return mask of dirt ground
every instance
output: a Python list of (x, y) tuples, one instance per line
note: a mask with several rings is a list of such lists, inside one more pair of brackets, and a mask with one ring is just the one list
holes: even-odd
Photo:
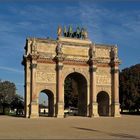
[(119, 118), (107, 117), (94, 118), (80, 117), (68, 117), (63, 119), (43, 117), (34, 119), (21, 118), (4, 116), (0, 116), (0, 139), (116, 139), (128, 140), (131, 139), (140, 139), (140, 116), (131, 116), (125, 115)]

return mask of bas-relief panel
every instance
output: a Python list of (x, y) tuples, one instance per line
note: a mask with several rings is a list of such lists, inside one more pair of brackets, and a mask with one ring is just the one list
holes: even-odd
[(56, 83), (56, 75), (55, 66), (49, 65), (41, 65), (41, 64), (37, 66), (36, 76), (36, 80), (37, 82), (48, 83)]
[(111, 85), (111, 77), (110, 68), (97, 68), (96, 77), (97, 85)]
[(96, 53), (95, 54), (98, 59), (98, 57), (101, 58), (99, 57), (108, 58), (110, 57), (110, 50), (106, 48), (96, 48)]
[(50, 83), (55, 83), (56, 81), (56, 74), (54, 73), (49, 73), (45, 71), (37, 71), (36, 74), (36, 80), (37, 82)]

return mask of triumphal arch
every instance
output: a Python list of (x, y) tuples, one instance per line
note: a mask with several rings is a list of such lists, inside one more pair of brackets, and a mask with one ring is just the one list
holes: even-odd
[(80, 29), (78, 26), (76, 32), (72, 32), (72, 28), (70, 26), (67, 32), (66, 28), (59, 27), (57, 32), (58, 36), (56, 40), (51, 39), (47, 38), (27, 38), (26, 43), (25, 49), (25, 53), (22, 64), (24, 65), (25, 73), (25, 116), (31, 118), (39, 116), (39, 93), (43, 91), (48, 95), (49, 116), (60, 117), (64, 117), (64, 84), (66, 77), (71, 77), (77, 81), (78, 87), (78, 115), (83, 116), (95, 117), (102, 116), (112, 116), (116, 117), (120, 116), (119, 109), (119, 66), (120, 62), (118, 56), (118, 48), (114, 45), (97, 44), (89, 40), (87, 32), (84, 28)]

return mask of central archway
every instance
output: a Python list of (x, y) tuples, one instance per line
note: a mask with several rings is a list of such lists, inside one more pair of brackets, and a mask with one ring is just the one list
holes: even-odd
[(64, 106), (65, 110), (69, 110), (71, 112), (67, 112), (70, 114), (71, 113), (73, 115), (83, 116), (87, 116), (87, 81), (83, 75), (79, 73), (75, 72), (70, 74), (65, 78), (64, 91), (64, 98), (65, 104)]
[(42, 106), (43, 110), (43, 114), (42, 112), (43, 115), (41, 115), (41, 109), (39, 104), (38, 108), (39, 116), (44, 116), (53, 117), (54, 115), (54, 95), (50, 90), (46, 89), (44, 90), (42, 90), (39, 94), (39, 95), (43, 93), (47, 95), (47, 98), (44, 98), (43, 101), (45, 103), (42, 104), (43, 108)]

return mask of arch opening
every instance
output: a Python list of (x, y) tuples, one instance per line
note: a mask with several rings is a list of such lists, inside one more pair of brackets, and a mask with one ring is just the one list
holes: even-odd
[(107, 93), (103, 91), (102, 91), (100, 92), (99, 92), (97, 96), (98, 108), (98, 112), (99, 116), (109, 116), (109, 97), (108, 93)]
[(39, 94), (39, 107), (38, 105), (39, 116), (50, 117), (54, 116), (54, 97), (53, 93), (49, 90), (42, 90)]
[(64, 103), (65, 114), (69, 115), (80, 116), (87, 116), (87, 81), (83, 75), (79, 73), (75, 72), (70, 74), (65, 78), (64, 85), (64, 101), (65, 105)]

